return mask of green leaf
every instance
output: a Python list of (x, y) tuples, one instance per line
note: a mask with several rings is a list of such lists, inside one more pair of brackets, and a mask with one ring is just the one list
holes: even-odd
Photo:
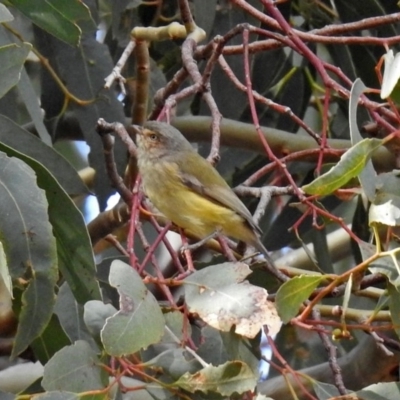
[[(100, 290), (96, 277), (96, 269), (93, 257), (92, 247), (86, 225), (82, 215), (71, 199), (47, 169), (41, 164), (32, 158), (25, 155), (5, 145), (0, 143), (0, 149), (24, 161), (35, 170), (37, 177), (38, 185), (45, 190), (49, 206), (48, 211), (51, 222), (57, 242), (57, 251), (60, 270), (67, 281), (76, 299), (79, 303), (83, 304), (87, 301), (101, 298)], [(29, 230), (33, 227), (32, 223), (29, 228), (22, 231), (29, 235), (33, 233)]]
[[(43, 143), (52, 148), (52, 139), (45, 126), (43, 120), (44, 116), (43, 111), (38, 101), (37, 94), (33, 86), (33, 82), (30, 78), (25, 68), (23, 68), (21, 72), (21, 76), (18, 85), (18, 91), (35, 127), (38, 136)], [(37, 137), (31, 134), (35, 138)], [(59, 166), (58, 170), (61, 168)]]
[(371, 385), (361, 390), (356, 392), (356, 395), (364, 400), (396, 400), (400, 398), (400, 382), (385, 382), (383, 383), (379, 383)]
[[(353, 84), (350, 95), (349, 110), (349, 124), (351, 139), (353, 145), (362, 141), (362, 137), (359, 131), (357, 123), (357, 112), (358, 102), (361, 95), (366, 88), (366, 87), (358, 77)], [(364, 192), (371, 203), (375, 196), (375, 190), (377, 175), (374, 168), (371, 160), (369, 159), (362, 170), (359, 175), (359, 180)]]
[(1, 390), (0, 391), (0, 398), (3, 400), (15, 400), (16, 397), (15, 394), (7, 393)]
[[(313, 388), (317, 396), (318, 400), (328, 400), (334, 398), (334, 396), (340, 396), (340, 394), (338, 390), (334, 385), (323, 382), (315, 381), (313, 381)], [(351, 398), (348, 399), (351, 400)]]
[(37, 272), (34, 279), (31, 280), (27, 288), (23, 293), (22, 298), (22, 308), (19, 317), (19, 322), (16, 336), (12, 352), (12, 357), (15, 357), (27, 348), (35, 338), (42, 334), (49, 322), (51, 317), (55, 301), (55, 297), (54, 290), (55, 280), (40, 272)]
[(392, 93), (399, 80), (400, 76), (400, 54), (397, 52), (395, 57), (393, 50), (389, 49), (383, 56), (384, 64), (384, 71), (382, 79), (381, 95), (381, 99), (387, 99)]
[(300, 308), (304, 301), (308, 299), (311, 294), (324, 278), (323, 276), (317, 276), (303, 275), (291, 279), (283, 284), (279, 289), (276, 295), (276, 304), (279, 316), (282, 318), (283, 323), (287, 323), (298, 314)]
[(344, 185), (352, 178), (358, 176), (371, 156), (372, 152), (378, 148), (381, 144), (383, 140), (375, 139), (365, 139), (353, 146), (343, 154), (339, 162), (326, 173), (320, 176), (310, 183), (302, 187), (305, 193), (312, 195), (318, 195), (322, 196), (330, 194)]
[(101, 301), (97, 300), (93, 300), (87, 302), (84, 306), (84, 312), (83, 316), (84, 322), (88, 330), (95, 339), (100, 339), (101, 331), (105, 325), (106, 319), (118, 312), (113, 305), (109, 304), (105, 304)]
[(1, 241), (4, 247), (10, 274), (14, 279), (23, 278), (28, 280), (28, 285), (22, 297), (22, 307), (13, 352), (13, 357), (23, 351), (44, 329), (50, 319), (55, 301), (54, 288), (57, 278), (57, 264), (56, 243), (48, 215), (48, 204), (44, 191), (38, 188), (34, 171), (22, 161), (16, 158), (11, 158), (0, 152), (0, 204), (4, 205), (0, 210), (0, 229)]
[[(184, 349), (181, 344), (185, 341), (187, 337), (192, 337), (192, 330), (191, 325), (187, 323), (183, 314), (179, 311), (170, 311), (163, 314), (165, 321), (165, 325), (164, 334), (158, 343), (149, 347), (145, 350), (141, 351), (141, 359), (144, 365), (154, 365), (164, 369), (165, 373), (173, 377), (173, 379), (177, 379), (187, 371), (194, 372), (202, 367), (197, 360)], [(172, 361), (173, 357), (177, 358)], [(166, 347), (169, 350), (165, 351)]]
[[(40, 163), (51, 172), (67, 193), (71, 195), (87, 194), (88, 190), (82, 181), (77, 172), (67, 160), (53, 148), (45, 144), (39, 139), (7, 117), (0, 115), (0, 149), (9, 155), (21, 158), (17, 152), (21, 153), (26, 156), (33, 158), (36, 162)], [(10, 148), (16, 152), (10, 152)]]
[(61, 326), (57, 316), (53, 314), (49, 323), (43, 333), (31, 343), (31, 347), (35, 355), (42, 365), (45, 365), (53, 356), (53, 355), (64, 347), (70, 345), (71, 343)]
[[(196, 352), (204, 361), (210, 364), (215, 365), (219, 365), (224, 363), (235, 359), (232, 354), (228, 354), (228, 352), (224, 343), (223, 336), (220, 331), (206, 324), (201, 330), (201, 336), (203, 339), (198, 348)], [(244, 340), (240, 342), (244, 344)]]
[(0, 23), (8, 22), (14, 20), (14, 18), (13, 16), (8, 9), (4, 4), (0, 4)]
[[(116, 192), (111, 186), (104, 160), (104, 155), (102, 142), (95, 130), (98, 119), (103, 118), (107, 121), (123, 121), (125, 117), (122, 103), (117, 99), (115, 90), (104, 91), (104, 78), (109, 75), (114, 66), (108, 47), (96, 41), (95, 30), (93, 32), (85, 33), (80, 48), (74, 48), (59, 41), (42, 32), (42, 39), (45, 44), (42, 49), (44, 53), (51, 47), (50, 62), (56, 68), (60, 78), (67, 83), (69, 91), (81, 99), (90, 100), (94, 102), (83, 107), (78, 107), (70, 102), (70, 106), (65, 112), (72, 113), (90, 149), (89, 160), (90, 165), (96, 172), (93, 189), (96, 195), (101, 210), (103, 210), (110, 195)], [(117, 140), (113, 150), (118, 172), (123, 175), (127, 161), (127, 154), (126, 147), (121, 141)], [(43, 105), (52, 108), (54, 103), (52, 86), (44, 85)]]
[(182, 376), (178, 381), (174, 382), (174, 385), (192, 393), (199, 391), (206, 393), (210, 392), (216, 392), (224, 396), (229, 396), (236, 392), (240, 394), (249, 391), (253, 391), (256, 385), (258, 378), (246, 364), (240, 361), (230, 361), (217, 367), (209, 366), (193, 374), (187, 373)]
[[(369, 264), (368, 268), (371, 273), (379, 273), (386, 276), (391, 284), (398, 289), (400, 289), (400, 281), (399, 270), (394, 261), (392, 257), (388, 256), (384, 256), (377, 259)], [(363, 261), (364, 261), (372, 256), (377, 253), (376, 247), (372, 244), (361, 241), (358, 243)]]
[(341, 323), (344, 328), (346, 325), (346, 314), (349, 308), (349, 303), (350, 301), (353, 288), (353, 274), (351, 274), (346, 284), (345, 292), (343, 297), (342, 308), (343, 311), (341, 317)]
[(400, 337), (400, 294), (398, 290), (392, 285), (388, 284), (389, 306), (390, 313), (394, 328), (395, 331), (398, 337)]
[(66, 2), (63, 0), (37, 0), (33, 1), (19, 0), (9, 0), (9, 2), (31, 20), (35, 24), (44, 30), (61, 40), (71, 45), (78, 45), (80, 41), (82, 31), (76, 22), (80, 21), (88, 21), (94, 26), (89, 10), (85, 4), (78, 0), (70, 0)]
[[(121, 378), (111, 380), (110, 384), (113, 385), (108, 393), (109, 395), (109, 399), (118, 400), (175, 400), (176, 396), (169, 391), (165, 384), (163, 386), (154, 382), (148, 382), (126, 376), (119, 377)], [(126, 395), (121, 395), (121, 387), (115, 384), (115, 380), (119, 383), (124, 387), (129, 387), (132, 391)]]
[(194, 373), (201, 369), (201, 366), (198, 360), (197, 360), (186, 350), (180, 347), (166, 350), (147, 362), (143, 363), (144, 366), (151, 367), (158, 369), (162, 368), (164, 373), (168, 375), (174, 379), (177, 379), (187, 372)]
[(54, 311), (57, 316), (64, 331), (72, 343), (78, 340), (83, 340), (87, 342), (96, 350), (98, 349), (83, 320), (83, 305), (77, 302), (67, 282), (64, 282), (60, 288), (54, 309)]
[(268, 326), (270, 336), (276, 334), (282, 325), (276, 311), (275, 305), (267, 300), (267, 291), (260, 287), (252, 285), (243, 279), (252, 272), (246, 263), (225, 263), (208, 267), (192, 274), (183, 281), (185, 289), (185, 299), (190, 312), (198, 314), (202, 319), (214, 328), (224, 331), (229, 331), (234, 324), (236, 333), (251, 338), (255, 337), (263, 326)]
[[(260, 361), (249, 340), (242, 337), (231, 331), (229, 332), (221, 332), (221, 338), (225, 348), (228, 356), (230, 360), (238, 360), (243, 362), (248, 365), (255, 375), (259, 375), (260, 371)], [(255, 345), (258, 349), (259, 343), (259, 338), (255, 338), (253, 342), (257, 343)]]
[(101, 333), (101, 337), (106, 351), (113, 356), (120, 356), (134, 353), (155, 343), (159, 342), (164, 332), (164, 328), (165, 322), (160, 307), (151, 292), (147, 289), (138, 273), (130, 266), (116, 259), (111, 265), (109, 280), (111, 285), (117, 289), (120, 296), (120, 309), (117, 314), (107, 319), (106, 323)]
[(64, 390), (76, 393), (93, 390), (99, 390), (104, 388), (102, 373), (99, 360), (96, 353), (87, 342), (81, 340), (70, 346), (65, 347), (54, 355), (50, 361), (45, 365), (42, 383), (43, 388), (48, 391), (57, 390)]
[(14, 294), (12, 293), (13, 289), (12, 282), (8, 267), (6, 256), (3, 245), (0, 240), (0, 278), (3, 282), (4, 286), (7, 290), (9, 294), (10, 298)]
[(21, 45), (11, 44), (0, 47), (0, 98), (4, 96), (11, 88), (17, 84), (20, 78), (20, 74), (24, 63), (27, 57), (32, 46), (27, 43), (22, 43)]

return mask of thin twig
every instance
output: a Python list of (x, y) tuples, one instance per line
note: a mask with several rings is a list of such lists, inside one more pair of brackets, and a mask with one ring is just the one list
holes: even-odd
[(105, 78), (105, 84), (103, 88), (110, 89), (112, 85), (116, 80), (119, 86), (122, 93), (126, 95), (125, 83), (126, 81), (124, 77), (122, 76), (121, 71), (135, 47), (136, 42), (132, 40), (128, 44), (124, 50), (120, 58), (110, 74)]

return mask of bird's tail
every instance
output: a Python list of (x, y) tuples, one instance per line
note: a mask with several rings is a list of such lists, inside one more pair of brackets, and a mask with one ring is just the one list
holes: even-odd
[(283, 282), (287, 281), (289, 278), (278, 269), (275, 265), (268, 251), (262, 243), (260, 239), (258, 237), (257, 240), (253, 243), (252, 243), (255, 248), (261, 253), (262, 253), (265, 259), (265, 268), (279, 280)]

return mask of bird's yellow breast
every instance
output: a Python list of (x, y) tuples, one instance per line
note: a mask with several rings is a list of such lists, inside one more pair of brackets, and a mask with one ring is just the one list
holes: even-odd
[(187, 230), (200, 238), (206, 237), (218, 229), (227, 235), (240, 240), (248, 240), (249, 230), (243, 218), (234, 211), (194, 191), (183, 183), (178, 172), (178, 166), (174, 163), (162, 160), (159, 160), (151, 165), (143, 166), (152, 171), (143, 176), (143, 181), (144, 191), (154, 205), (169, 219), (178, 226)]

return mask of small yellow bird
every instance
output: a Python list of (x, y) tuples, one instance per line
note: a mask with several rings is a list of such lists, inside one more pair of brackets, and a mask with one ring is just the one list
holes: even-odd
[(174, 223), (200, 239), (205, 238), (218, 231), (229, 237), (248, 243), (264, 254), (270, 267), (281, 280), (285, 276), (274, 267), (266, 249), (261, 242), (259, 236), (261, 232), (248, 210), (222, 177), (210, 163), (196, 152), (190, 143), (177, 129), (165, 123), (153, 121), (146, 122), (143, 128), (139, 128), (137, 137), (138, 151), (138, 165), (145, 193), (158, 210)]

